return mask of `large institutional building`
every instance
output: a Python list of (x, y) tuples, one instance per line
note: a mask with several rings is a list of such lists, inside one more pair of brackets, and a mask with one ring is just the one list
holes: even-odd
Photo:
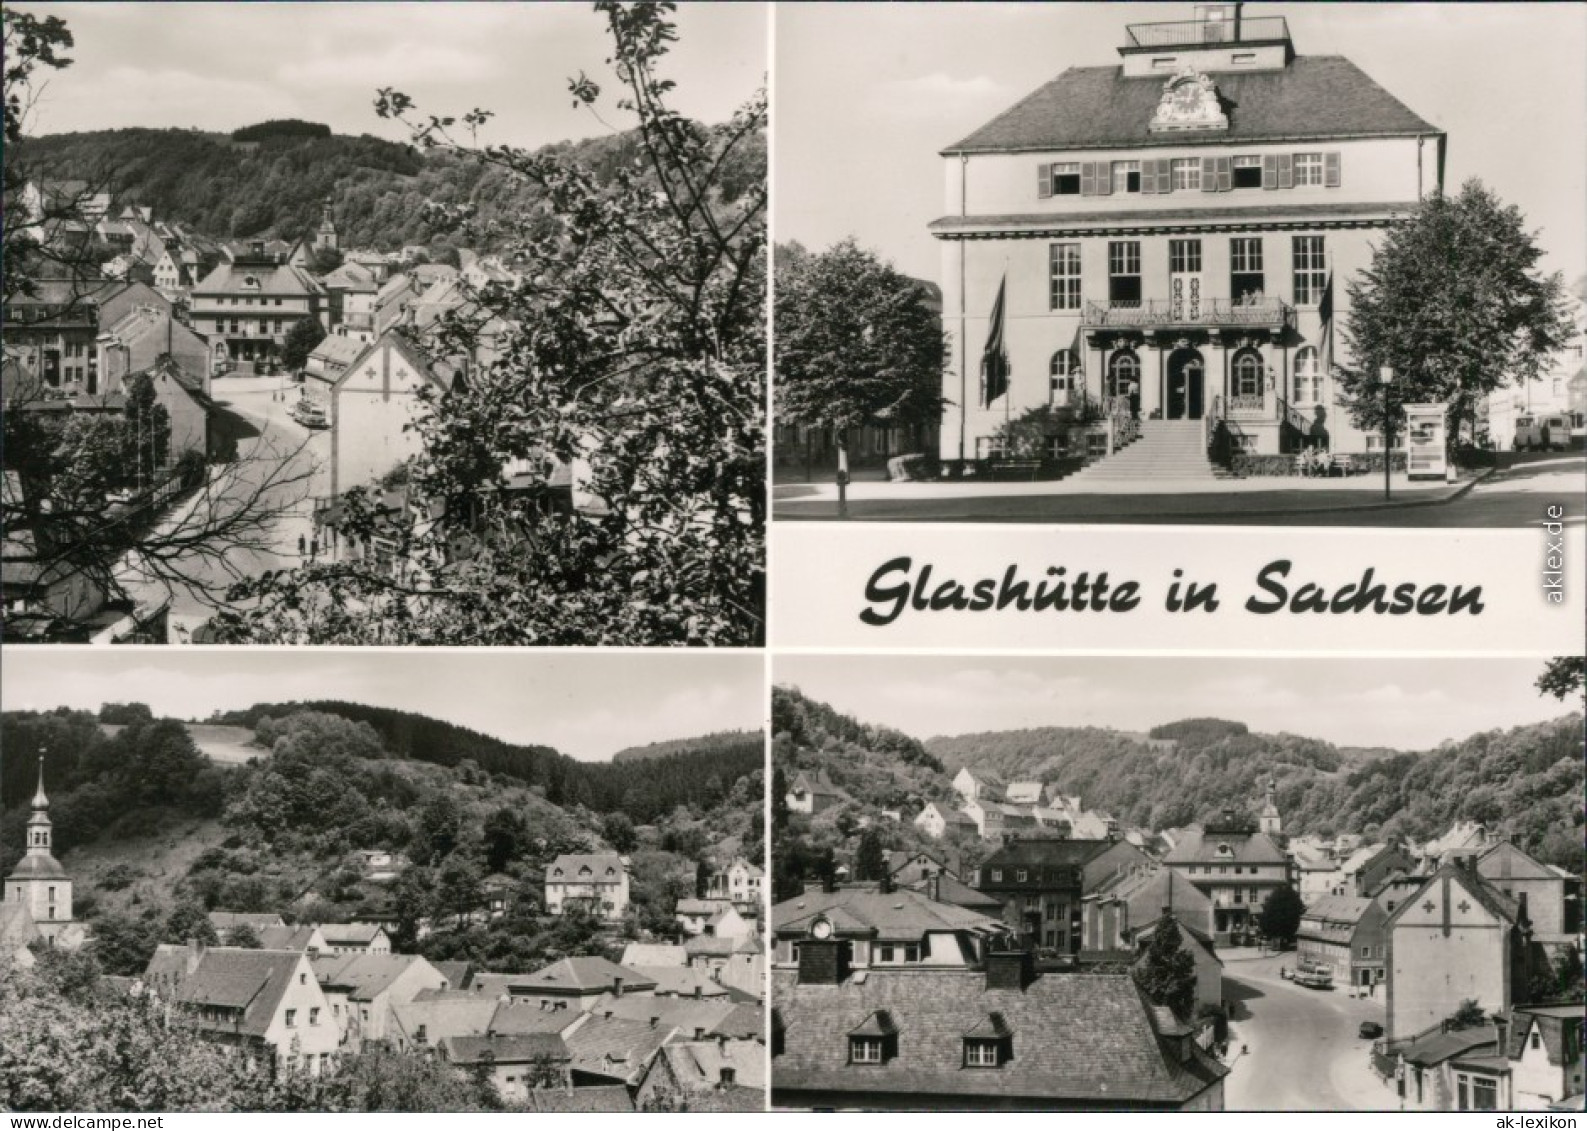
[[(1148, 424), (1144, 444), (1166, 435), (1221, 442), (1228, 450), (1270, 454), (1317, 446), (1344, 453), (1377, 450), (1382, 437), (1358, 432), (1339, 406), (1331, 366), (1348, 362), (1339, 331), (1348, 303), (1346, 282), (1369, 264), (1374, 242), (1443, 181), (1446, 137), (1342, 56), (1298, 56), (1283, 17), (1243, 17), (1239, 3), (1199, 7), (1194, 21), (1129, 26), (1117, 66), (1072, 67), (945, 151), (946, 214), (930, 226), (941, 245), (945, 324), (953, 340), (939, 453), (948, 460), (995, 456), (999, 427), (1036, 407), (1087, 402)], [(982, 357), (1001, 304), (1007, 392), (984, 396)]]

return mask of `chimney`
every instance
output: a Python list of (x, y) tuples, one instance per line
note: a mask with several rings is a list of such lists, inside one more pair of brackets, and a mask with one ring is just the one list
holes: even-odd
[(847, 943), (836, 939), (808, 939), (801, 940), (799, 958), (798, 985), (840, 985), (845, 979), (848, 972)]
[(986, 961), (986, 986), (988, 990), (1001, 989), (1022, 991), (1035, 980), (1034, 961), (1030, 951), (1023, 947), (1017, 950), (989, 951)]

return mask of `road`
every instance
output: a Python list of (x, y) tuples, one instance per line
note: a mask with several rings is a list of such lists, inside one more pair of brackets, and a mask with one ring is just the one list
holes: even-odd
[(1393, 1094), (1370, 1069), (1370, 1041), (1357, 1036), (1362, 1020), (1384, 1021), (1383, 990), (1380, 986), (1376, 1000), (1352, 999), (1345, 988), (1322, 991), (1298, 987), (1278, 975), (1280, 965), (1294, 970), (1295, 953), (1251, 959), (1238, 950), (1225, 951), (1224, 996), (1235, 1003), (1229, 1048), (1236, 1054), (1224, 1088), (1227, 1110), (1286, 1110), (1307, 1111), (1382, 1110), (1398, 1104)]
[(298, 544), (311, 538), (313, 498), (328, 494), (329, 432), (312, 432), (293, 421), (288, 411), (298, 392), (277, 378), (215, 378), (211, 394), (224, 413), (223, 424), (238, 436), (238, 459), (230, 468), (212, 468), (211, 485), (226, 484), (214, 497), (197, 496), (182, 503), (160, 521), (159, 530), (168, 533), (190, 526), (195, 528), (266, 485), (255, 505), (275, 514), (263, 538), (250, 538), (261, 545), (233, 546), (218, 557), (190, 557), (178, 566), (194, 583), (190, 585), (148, 576), (128, 566), (121, 575), (122, 583), (140, 604), (155, 605), (169, 598), (172, 625), (188, 631), (212, 615), (222, 599), (225, 586), (237, 579), (299, 564)]
[[(1285, 485), (1269, 487), (1265, 481), (1239, 481), (1203, 489), (1184, 486), (1159, 494), (1132, 493), (1115, 486), (1083, 493), (1070, 483), (985, 485), (984, 494), (959, 485), (857, 483), (851, 491), (850, 516), (856, 520), (935, 522), (1045, 522), (1417, 528), (1512, 527), (1539, 520), (1551, 501), (1565, 505), (1568, 525), (1581, 525), (1587, 518), (1587, 456), (1576, 454), (1503, 454), (1504, 466), (1451, 500), (1456, 488), (1408, 483), (1400, 476), (1393, 487), (1393, 499), (1416, 504), (1383, 506), (1380, 480), (1356, 479), (1347, 488), (1336, 481), (1271, 481)], [(774, 516), (778, 520), (835, 519), (834, 487), (824, 484), (785, 484), (775, 488)]]

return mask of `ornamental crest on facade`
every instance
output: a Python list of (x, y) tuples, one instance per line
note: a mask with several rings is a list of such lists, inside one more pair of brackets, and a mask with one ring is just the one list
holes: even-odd
[(1149, 126), (1149, 131), (1158, 132), (1227, 129), (1229, 123), (1220, 103), (1215, 84), (1210, 77), (1187, 66), (1182, 68), (1165, 82), (1162, 95)]

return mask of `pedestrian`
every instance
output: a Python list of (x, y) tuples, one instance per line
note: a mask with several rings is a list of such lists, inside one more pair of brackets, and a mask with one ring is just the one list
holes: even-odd
[(306, 539), (304, 535), (300, 533), (297, 539), (297, 547), (300, 558), (305, 555), (306, 547)]
[(309, 555), (311, 560), (317, 559), (318, 547), (318, 542), (317, 537), (310, 540), (310, 551)]

